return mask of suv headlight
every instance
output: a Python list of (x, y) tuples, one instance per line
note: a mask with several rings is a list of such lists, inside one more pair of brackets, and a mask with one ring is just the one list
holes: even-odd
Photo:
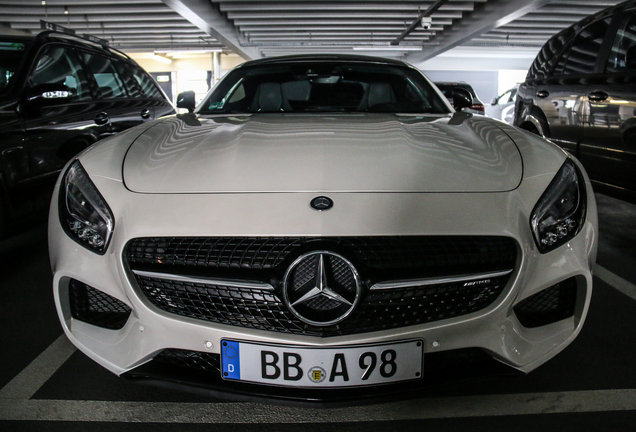
[(533, 211), (530, 221), (531, 228), (538, 247), (541, 253), (546, 253), (564, 244), (579, 233), (585, 221), (586, 211), (586, 192), (583, 177), (572, 160), (567, 159), (538, 202)]
[(102, 196), (94, 185), (78, 160), (71, 164), (62, 181), (60, 188), (59, 214), (62, 226), (68, 235), (81, 245), (99, 254), (103, 254), (107, 249), (114, 227), (114, 219), (111, 211)]

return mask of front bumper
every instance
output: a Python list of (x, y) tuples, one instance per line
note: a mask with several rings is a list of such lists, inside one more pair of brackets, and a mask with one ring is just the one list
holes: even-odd
[[(171, 381), (177, 385), (203, 387), (216, 391), (283, 398), (328, 399), (332, 393), (355, 399), (361, 395), (410, 390), (429, 384), (427, 371), (437, 356), (475, 350), (514, 370), (529, 372), (551, 358), (567, 346), (581, 330), (591, 297), (592, 277), (591, 270), (596, 254), (596, 209), (593, 195), (588, 193), (588, 218), (582, 231), (567, 244), (547, 254), (538, 253), (528, 226), (529, 214), (545, 186), (545, 178), (535, 184), (529, 180), (513, 192), (482, 194), (331, 194), (338, 206), (326, 213), (303, 213), (314, 194), (206, 195), (201, 196), (131, 194), (117, 181), (95, 177), (94, 181), (117, 216), (115, 233), (107, 253), (101, 256), (88, 251), (69, 238), (60, 227), (55, 198), (51, 208), (49, 242), (54, 278), (55, 303), (64, 329), (70, 340), (88, 356), (115, 374), (152, 380)], [(161, 236), (178, 236), (255, 236), (432, 235), (461, 236), (480, 235), (505, 236), (514, 239), (518, 247), (515, 269), (501, 295), (489, 307), (470, 314), (428, 323), (368, 333), (323, 337), (278, 333), (210, 322), (172, 314), (156, 308), (141, 292), (123, 259), (124, 248), (131, 238)], [(330, 390), (314, 394), (296, 390), (223, 381), (214, 371), (163, 364), (152, 360), (167, 349), (215, 355), (219, 355), (221, 338), (265, 343), (310, 346), (343, 346), (418, 339), (424, 340), (424, 381), (406, 384), (374, 387), (366, 390), (352, 389)], [(75, 279), (124, 303), (132, 311), (122, 327), (115, 330), (102, 327), (74, 318), (69, 300), (69, 283)], [(532, 327), (522, 326), (514, 307), (527, 298), (567, 280), (574, 281), (576, 300), (570, 316), (549, 324)], [(408, 215), (396, 213), (408, 207)], [(300, 209), (284, 212), (280, 209)]]

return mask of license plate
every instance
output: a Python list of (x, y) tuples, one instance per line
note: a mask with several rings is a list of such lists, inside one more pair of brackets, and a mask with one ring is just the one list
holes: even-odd
[(244, 381), (264, 384), (299, 387), (345, 387), (371, 385), (418, 379), (422, 377), (423, 342), (419, 340), (404, 341), (373, 345), (363, 345), (336, 347), (312, 347), (281, 345), (274, 345), (228, 340), (222, 340), (221, 352), (222, 374), (223, 379)]

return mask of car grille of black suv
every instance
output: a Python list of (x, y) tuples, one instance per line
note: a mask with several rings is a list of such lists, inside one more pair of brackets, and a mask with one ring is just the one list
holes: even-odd
[[(155, 306), (162, 310), (181, 316), (233, 326), (269, 331), (325, 337), (385, 330), (431, 322), (473, 313), (491, 305), (503, 291), (515, 267), (517, 251), (514, 240), (503, 237), (420, 237), (411, 237), (219, 238), (141, 238), (131, 240), (125, 249), (125, 259), (141, 292)], [(334, 251), (350, 260), (359, 273), (365, 287), (358, 304), (348, 317), (338, 324), (323, 327), (307, 324), (296, 317), (282, 300), (282, 280), (291, 263), (302, 254), (317, 250)], [(416, 283), (398, 284), (380, 289), (368, 289), (395, 280), (422, 281)], [(222, 281), (243, 281), (256, 283), (226, 283)], [(259, 283), (269, 289), (261, 289)]]

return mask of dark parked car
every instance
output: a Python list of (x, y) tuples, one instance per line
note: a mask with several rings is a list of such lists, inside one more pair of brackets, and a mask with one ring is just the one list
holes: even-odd
[(526, 81), (520, 86), (516, 104), (515, 124), (522, 128), (546, 137), (576, 155), (586, 168), (597, 190), (636, 202), (636, 1), (631, 0), (587, 18), (552, 37), (541, 50), (530, 68)]
[(461, 111), (476, 114), (484, 115), (485, 111), (484, 104), (478, 97), (475, 91), (470, 84), (463, 82), (436, 82), (435, 85), (439, 88), (449, 101), (453, 107), (457, 109), (456, 104), (456, 98), (470, 99), (470, 103), (468, 107), (464, 108), (461, 108)]
[(131, 59), (105, 44), (54, 31), (46, 31), (34, 36), (0, 36), (0, 237), (16, 221), (48, 208), (55, 180), (65, 163), (77, 153), (100, 139), (149, 120), (175, 112), (174, 108), (150, 76)]

